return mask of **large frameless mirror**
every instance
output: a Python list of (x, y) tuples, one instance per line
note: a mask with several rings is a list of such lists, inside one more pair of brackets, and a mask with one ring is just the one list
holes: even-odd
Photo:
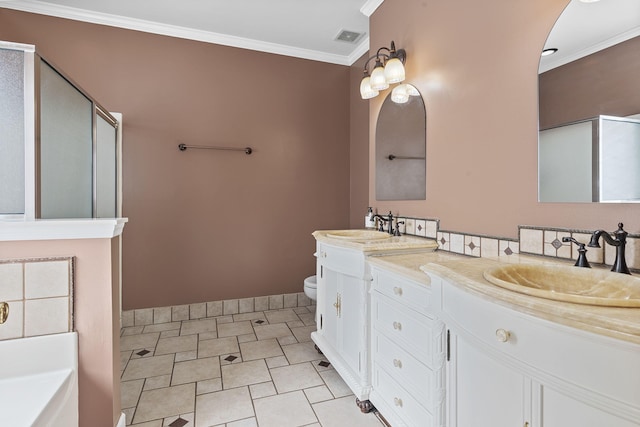
[(558, 19), (546, 42), (539, 69), (539, 202), (640, 202), (640, 126), (640, 92), (637, 88), (640, 66), (640, 0), (612, 0), (592, 1), (572, 0)]

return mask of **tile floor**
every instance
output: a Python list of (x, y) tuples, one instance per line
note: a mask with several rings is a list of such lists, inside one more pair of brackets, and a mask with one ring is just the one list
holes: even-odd
[(121, 379), (122, 407), (128, 425), (140, 427), (294, 427), (379, 427), (384, 426), (373, 413), (361, 414), (355, 403), (355, 397), (330, 364), (315, 349), (309, 334), (315, 330), (314, 306), (240, 314), (195, 320), (122, 328), (121, 333)]

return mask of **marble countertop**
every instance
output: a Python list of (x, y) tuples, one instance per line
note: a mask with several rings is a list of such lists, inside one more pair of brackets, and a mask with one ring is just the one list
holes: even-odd
[(413, 252), (423, 252), (434, 251), (438, 248), (436, 240), (426, 238), (406, 235), (400, 236), (391, 236), (387, 239), (369, 240), (354, 240), (338, 239), (330, 237), (331, 233), (341, 232), (345, 230), (320, 230), (312, 233), (316, 241), (340, 247), (355, 249), (361, 251), (367, 255), (378, 254), (382, 253), (387, 254), (392, 254), (398, 252), (406, 253)]
[(640, 344), (640, 308), (625, 308), (597, 306), (557, 301), (523, 294), (496, 286), (487, 281), (483, 276), (483, 272), (487, 269), (505, 263), (538, 263), (556, 265), (560, 264), (573, 265), (572, 261), (564, 261), (539, 257), (523, 255), (512, 255), (503, 257), (489, 258), (453, 258), (433, 259), (419, 268), (426, 273), (433, 273), (470, 292), (509, 308), (557, 323), (631, 342)]

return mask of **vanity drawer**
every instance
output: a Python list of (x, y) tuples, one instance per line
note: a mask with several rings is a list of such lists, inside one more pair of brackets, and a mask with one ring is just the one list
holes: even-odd
[(438, 349), (433, 345), (434, 341), (434, 330), (436, 326), (441, 326), (441, 322), (436, 322), (411, 310), (408, 310), (385, 296), (375, 292), (372, 299), (372, 312), (374, 328), (383, 333), (394, 341), (399, 343), (407, 350), (417, 358), (424, 361), (429, 367), (433, 367), (434, 352)]
[(374, 331), (372, 343), (373, 345), (373, 359), (374, 363), (383, 369), (400, 383), (404, 385), (406, 389), (415, 395), (420, 395), (422, 400), (429, 409), (431, 407), (427, 403), (432, 402), (434, 389), (434, 372), (423, 363), (411, 355), (400, 346), (378, 331)]
[(334, 271), (359, 278), (364, 278), (365, 272), (365, 263), (364, 256), (361, 252), (351, 249), (341, 248), (319, 243), (317, 247), (316, 255), (318, 263)]
[[(375, 392), (372, 392), (371, 401), (378, 409), (382, 409), (382, 415), (392, 419), (399, 418), (406, 426), (413, 427), (428, 427), (433, 425), (433, 419), (431, 413), (420, 403), (424, 401), (424, 396), (419, 395), (415, 396), (407, 391), (378, 365), (374, 364), (372, 385)], [(385, 414), (384, 409), (387, 408), (394, 413), (393, 415)]]
[(433, 312), (432, 294), (429, 286), (414, 282), (392, 273), (375, 269), (373, 286), (375, 290), (395, 301), (417, 310), (421, 314), (431, 317), (433, 317), (432, 310)]

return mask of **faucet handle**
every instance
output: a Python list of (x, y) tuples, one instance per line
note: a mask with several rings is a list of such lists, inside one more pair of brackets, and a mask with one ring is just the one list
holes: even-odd
[(586, 257), (586, 253), (587, 251), (584, 243), (578, 242), (575, 238), (571, 237), (563, 237), (561, 242), (573, 242), (578, 246), (578, 250), (579, 254), (575, 263), (574, 266), (581, 267), (591, 268), (591, 267)]

